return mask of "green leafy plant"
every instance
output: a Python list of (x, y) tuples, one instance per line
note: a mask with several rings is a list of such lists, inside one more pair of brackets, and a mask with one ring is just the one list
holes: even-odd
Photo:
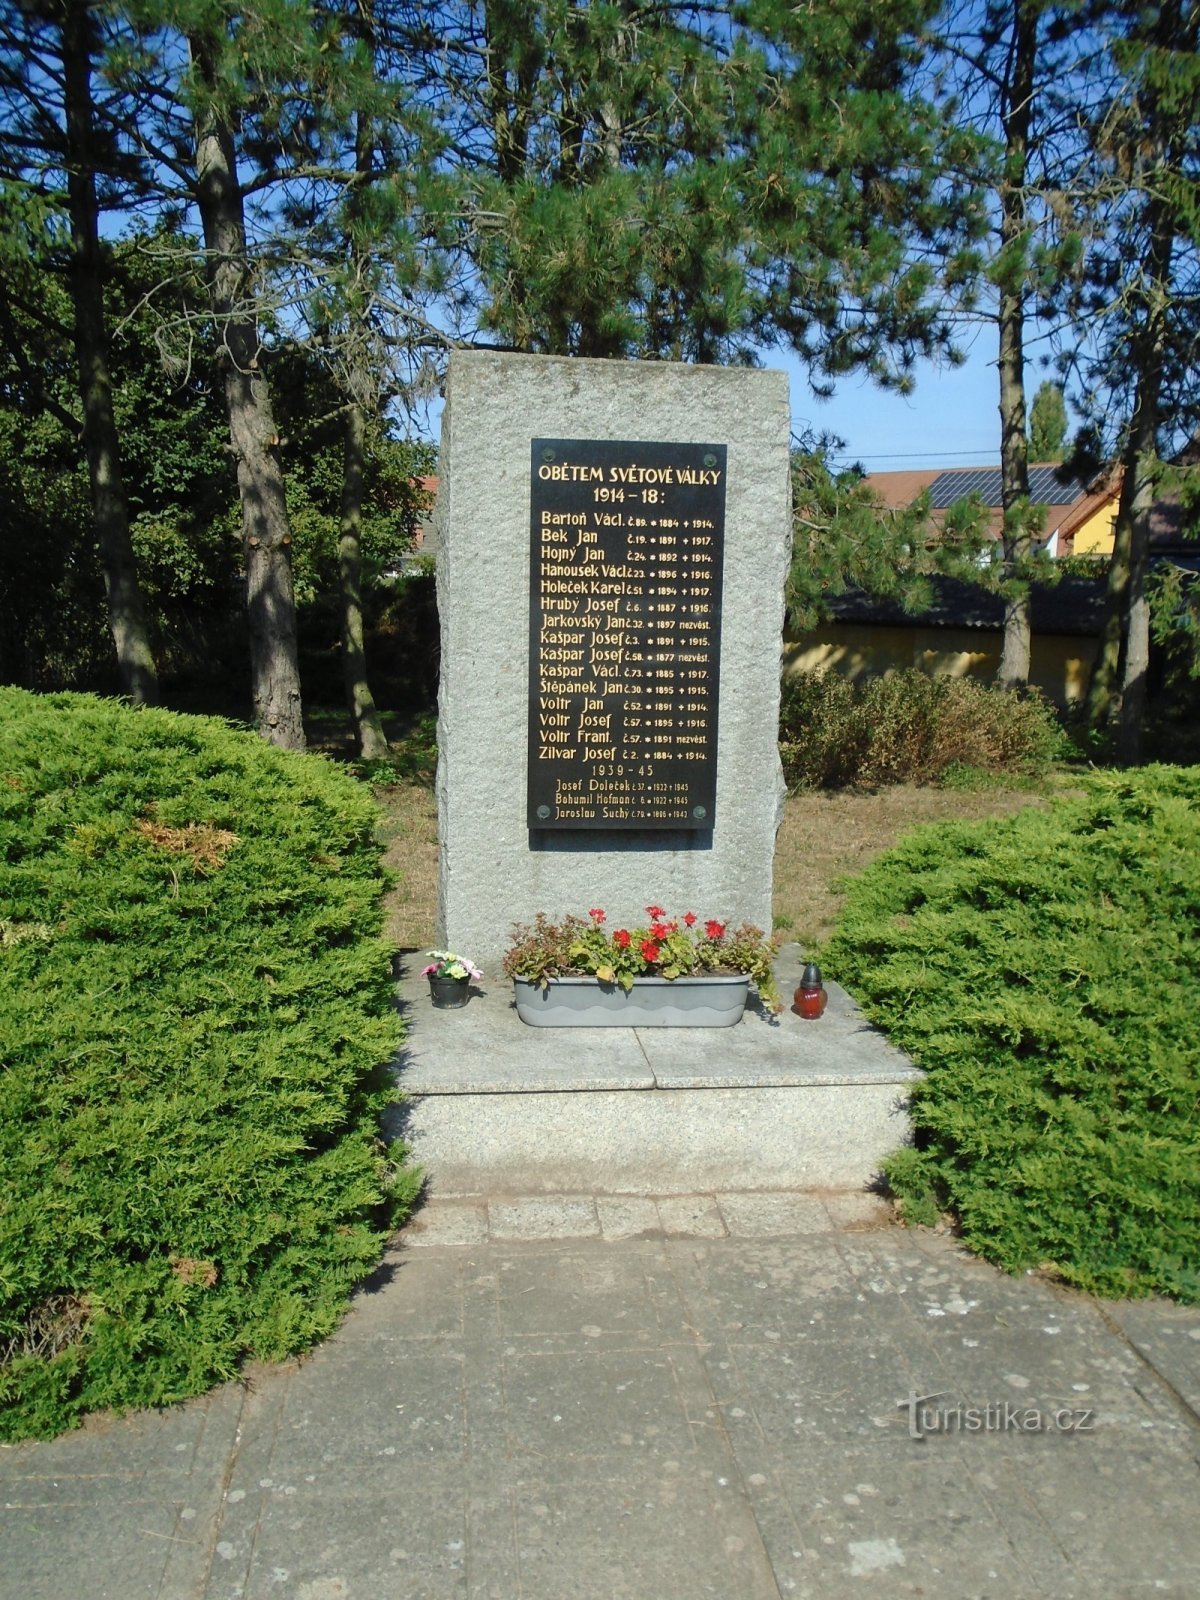
[(1040, 1267), (1079, 1287), (1111, 1295), (1169, 1294), (1200, 1300), (1200, 1186), (1200, 1066), (1195, 1025), (1200, 993), (1200, 769), (1156, 768), (1081, 778), (1078, 790), (998, 823), (938, 825), (918, 831), (853, 882), (837, 931), (822, 953), (825, 966), (928, 1074), (912, 1097), (917, 1147), (892, 1157), (886, 1174), (913, 1221), (952, 1211), (972, 1248), (1011, 1271)]
[(396, 1094), (386, 1064), (400, 1041), (389, 947), (380, 937), (384, 887), (374, 805), (366, 788), (319, 757), (289, 755), (223, 723), (68, 695), (47, 698), (0, 688), (0, 1171), (0, 1433), (9, 1438), (53, 1434), (95, 1409), (163, 1405), (235, 1375), (244, 1358), (282, 1359), (332, 1331), (355, 1283), (376, 1266), (384, 1237), (410, 1206), (420, 1179), (380, 1137), (380, 1114)]
[(600, 983), (615, 984), (628, 991), (639, 976), (672, 979), (706, 974), (746, 974), (753, 981), (764, 1003), (774, 1012), (783, 1008), (771, 968), (779, 943), (748, 922), (733, 930), (717, 918), (701, 921), (692, 911), (669, 921), (662, 906), (646, 906), (649, 921), (644, 927), (608, 929), (605, 910), (593, 907), (586, 918), (569, 915), (556, 923), (540, 913), (533, 924), (517, 924), (503, 962), (504, 975), (544, 985), (558, 976), (594, 976)]

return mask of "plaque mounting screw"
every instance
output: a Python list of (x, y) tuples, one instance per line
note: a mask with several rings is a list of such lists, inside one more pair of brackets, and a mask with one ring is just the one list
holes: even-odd
[(710, 452), (705, 454), (703, 458), (703, 464), (707, 467), (714, 467), (717, 463), (717, 457)]
[(698, 805), (693, 808), (693, 817), (698, 820), (704, 819), (707, 815), (707, 810), (703, 805)]
[(549, 805), (540, 805), (537, 809), (537, 813), (538, 818), (544, 820), (550, 818), (551, 812)]
[(541, 457), (543, 462), (550, 463), (556, 459), (556, 454), (554, 450), (547, 448), (542, 450)]

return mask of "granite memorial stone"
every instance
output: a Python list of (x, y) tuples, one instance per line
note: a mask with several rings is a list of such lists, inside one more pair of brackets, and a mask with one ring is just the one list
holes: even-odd
[(782, 788), (776, 744), (784, 582), (790, 553), (788, 391), (784, 373), (456, 351), (449, 365), (436, 510), (441, 654), (438, 791), (440, 845), (438, 939), (495, 971), (513, 922), (604, 907), (611, 925), (644, 921), (646, 905), (770, 927), (772, 861)]

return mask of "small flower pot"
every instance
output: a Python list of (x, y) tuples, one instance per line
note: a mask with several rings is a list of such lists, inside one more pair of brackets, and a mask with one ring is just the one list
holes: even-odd
[(469, 997), (469, 978), (440, 977), (429, 975), (429, 982), (432, 1005), (436, 1009), (457, 1009), (466, 1005)]

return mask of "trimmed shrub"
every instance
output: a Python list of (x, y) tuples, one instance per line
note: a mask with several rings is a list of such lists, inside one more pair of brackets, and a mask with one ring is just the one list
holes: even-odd
[(0, 1167), (0, 1430), (7, 1439), (55, 1433), (95, 1408), (163, 1405), (234, 1375), (244, 1358), (278, 1359), (305, 1348), (335, 1327), (353, 1285), (377, 1264), (382, 1238), (411, 1202), (418, 1178), (379, 1143), (379, 1113), (395, 1094), (385, 1065), (400, 1041), (388, 949), (380, 937), (383, 877), (372, 801), (362, 785), (317, 757), (288, 755), (227, 724), (70, 695), (47, 698), (0, 688)]
[(1200, 769), (1161, 768), (1088, 778), (1080, 793), (1000, 822), (921, 828), (852, 884), (841, 921), (823, 956), (827, 969), (860, 998), (867, 1013), (929, 1073), (914, 1095), (917, 1148), (899, 1152), (886, 1169), (913, 1220), (928, 1220), (940, 1208), (955, 1212), (969, 1246), (1010, 1271), (1039, 1266), (1080, 1287), (1115, 1296), (1160, 1292), (1200, 1300), (1200, 1057), (1196, 1029), (1200, 995)]
[(912, 668), (856, 684), (834, 673), (793, 675), (784, 679), (781, 704), (780, 753), (789, 788), (809, 789), (940, 781), (949, 772), (976, 771), (1028, 777), (1041, 774), (1068, 746), (1049, 703), (1034, 693), (1022, 695), (969, 679), (936, 677)]

